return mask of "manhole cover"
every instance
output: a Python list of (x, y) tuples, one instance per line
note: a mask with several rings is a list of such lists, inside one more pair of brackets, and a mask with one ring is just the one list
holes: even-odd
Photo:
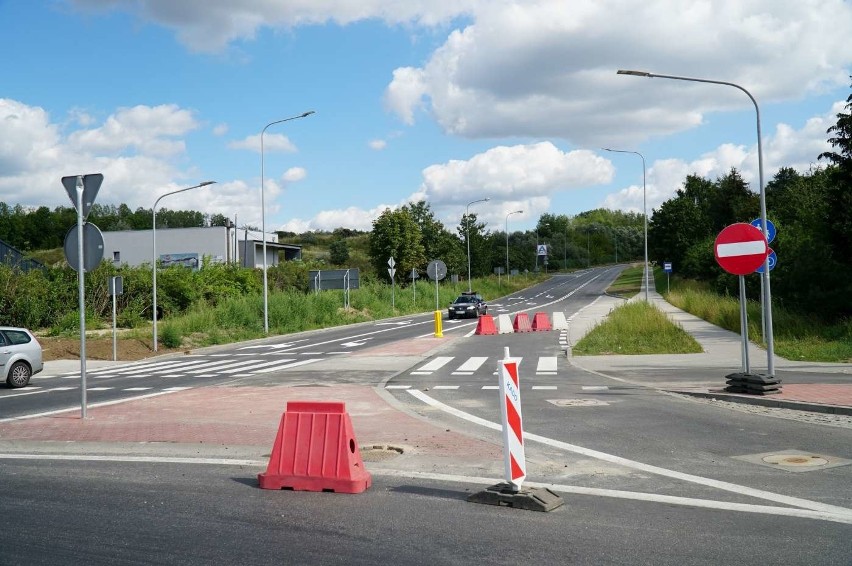
[(547, 401), (559, 407), (578, 407), (601, 406), (606, 406), (610, 404), (606, 402), (594, 399), (556, 399)]
[(806, 467), (823, 466), (828, 464), (829, 460), (816, 455), (809, 455), (803, 454), (799, 455), (777, 454), (762, 457), (763, 461), (769, 464), (773, 464), (785, 466)]
[(735, 459), (787, 472), (806, 472), (827, 469), (852, 464), (852, 461), (827, 454), (818, 454), (801, 450), (792, 449), (788, 450), (779, 450), (758, 454), (752, 454), (732, 457)]
[(403, 448), (386, 445), (368, 445), (366, 446), (360, 446), (359, 449), (361, 456), (364, 461), (373, 462), (383, 461), (400, 455), (404, 453)]

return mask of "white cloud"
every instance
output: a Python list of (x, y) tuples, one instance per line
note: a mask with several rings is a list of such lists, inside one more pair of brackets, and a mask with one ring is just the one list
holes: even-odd
[(302, 180), (307, 177), (307, 172), (304, 168), (300, 167), (292, 167), (285, 172), (282, 176), (282, 180), (286, 182), (296, 182)]
[(349, 207), (345, 209), (329, 210), (321, 212), (309, 220), (299, 219), (293, 219), (281, 225), (278, 229), (297, 233), (317, 230), (328, 231), (341, 227), (366, 231), (372, 230), (372, 222), (388, 208), (395, 210), (400, 205), (386, 205), (382, 204), (368, 210), (357, 207)]
[(228, 132), (229, 128), (227, 124), (223, 123), (215, 126), (212, 131), (214, 135), (218, 136), (222, 136), (226, 134)]
[(132, 108), (122, 108), (108, 118), (101, 127), (74, 132), (69, 138), (69, 143), (84, 152), (120, 152), (132, 149), (141, 153), (162, 156), (170, 156), (183, 153), (185, 145), (183, 140), (171, 138), (180, 137), (197, 128), (198, 124), (191, 111), (179, 108), (175, 105), (162, 105), (154, 107), (139, 105)]
[[(271, 151), (288, 152), (292, 153), (297, 151), (296, 146), (285, 136), (281, 134), (263, 134), (263, 147), (264, 153)], [(232, 149), (243, 149), (261, 153), (261, 134), (253, 134), (242, 140), (229, 142), (228, 147)]]
[(655, 72), (730, 81), (747, 87), (759, 101), (790, 100), (815, 92), (848, 84), (848, 68), (852, 60), (847, 38), (852, 36), (852, 4), (839, 0), (754, 0), (747, 2), (701, 2), (685, 6), (680, 0), (659, 0), (631, 5), (629, 11), (617, 0), (575, 0), (567, 10), (561, 0), (540, 0), (521, 3), (499, 2), (478, 6), (472, 25), (450, 33), (446, 41), (421, 68), (398, 67), (385, 93), (386, 105), (409, 125), (423, 106), (447, 133), (473, 138), (508, 136), (524, 136), (568, 139), (578, 145), (631, 144), (650, 136), (672, 133), (700, 124), (705, 112), (735, 108), (751, 108), (746, 96), (731, 87), (615, 75), (618, 68), (636, 68)]
[(368, 142), (368, 146), (372, 149), (379, 151), (384, 149), (387, 147), (387, 143), (385, 140), (378, 139), (372, 140)]
[(183, 0), (176, 2), (169, 0), (70, 0), (79, 8), (95, 11), (118, 9), (137, 14), (143, 20), (152, 21), (175, 30), (183, 43), (198, 51), (218, 51), (231, 41), (238, 39), (253, 39), (257, 30), (262, 27), (281, 28), (285, 29), (299, 25), (325, 24), (329, 22), (344, 25), (369, 19), (379, 19), (390, 24), (415, 23), (425, 26), (442, 24), (457, 16), (470, 13), (475, 6), (482, 4), (482, 0), (364, 0), (355, 2), (347, 0), (236, 0), (215, 3), (208, 0)]
[[(695, 174), (708, 179), (715, 179), (728, 174), (732, 168), (736, 168), (755, 193), (759, 190), (759, 176), (757, 143), (749, 147), (730, 144), (723, 144), (689, 162), (672, 158), (656, 160), (648, 169), (646, 178), (647, 208), (649, 214), (663, 202), (673, 197), (688, 175)], [(828, 113), (808, 119), (801, 129), (797, 130), (785, 123), (777, 124), (774, 134), (763, 137), (764, 183), (768, 183), (781, 167), (789, 167), (803, 173), (812, 167), (820, 165), (816, 161), (817, 156), (830, 148), (826, 138), (826, 130), (836, 122), (836, 115), (844, 110), (845, 101), (837, 101)], [(642, 212), (642, 185), (632, 185), (607, 196), (602, 205), (607, 208), (629, 210)]]
[(468, 160), (454, 160), (443, 164), (433, 165), (423, 170), (423, 183), (418, 190), (396, 205), (381, 205), (369, 210), (351, 207), (347, 209), (324, 211), (310, 220), (296, 219), (286, 224), (289, 231), (304, 231), (308, 229), (333, 229), (341, 226), (369, 230), (374, 219), (386, 208), (395, 208), (410, 202), (426, 200), (437, 217), (451, 229), (458, 224), (469, 202), (489, 197), (491, 201), (478, 203), (470, 208), (470, 212), (497, 229), (502, 229), (507, 213), (516, 210), (525, 211), (514, 220), (534, 218), (548, 210), (553, 193), (611, 182), (614, 167), (606, 159), (584, 150), (564, 152), (547, 141), (535, 144), (496, 147), (474, 156)]

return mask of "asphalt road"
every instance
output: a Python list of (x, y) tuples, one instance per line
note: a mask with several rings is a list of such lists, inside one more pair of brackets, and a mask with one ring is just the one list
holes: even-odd
[[(434, 314), (418, 315), (276, 337), (205, 349), (196, 354), (164, 356), (151, 360), (86, 370), (86, 395), (88, 404), (111, 402), (161, 392), (206, 386), (288, 383), (304, 379), (307, 371), (311, 380), (332, 383), (343, 381), (378, 385), (380, 379), (388, 374), (377, 368), (348, 371), (343, 375), (336, 371), (321, 375), (323, 365), (311, 366), (328, 360), (345, 359), (364, 350), (419, 336), (434, 335)], [(578, 309), (592, 297), (598, 296), (621, 271), (621, 267), (595, 269), (555, 277), (533, 288), (490, 302), (488, 312), (494, 315), (547, 308), (561, 298), (575, 293), (562, 303)], [(80, 372), (78, 368), (65, 374), (52, 376), (49, 372), (35, 375), (29, 387), (19, 390), (0, 388), (0, 419), (64, 410), (81, 406)], [(444, 336), (466, 335), (476, 329), (477, 319), (448, 320), (444, 304)]]
[[(566, 503), (550, 514), (467, 503), (466, 496), (487, 486), (491, 479), (432, 469), (422, 473), (394, 469), (393, 461), (374, 466), (372, 488), (359, 495), (257, 490), (257, 466), (236, 460), (205, 463), (154, 458), (97, 460), (81, 454), (69, 459), (0, 457), (0, 565), (11, 564), (542, 564), (852, 564), (852, 468), (848, 461), (852, 430), (734, 410), (579, 370), (565, 356), (558, 332), (465, 337), (454, 340), (421, 363), (374, 366), (357, 352), (432, 333), (431, 314), (215, 348), (197, 356), (183, 356), (92, 371), (90, 399), (94, 403), (149, 394), (170, 387), (356, 383), (377, 386), (401, 409), (448, 429), (500, 443), (496, 366), (506, 348), (519, 359), (528, 477), (545, 479)], [(617, 275), (618, 267), (555, 277), (540, 286), (491, 303), (488, 312), (563, 311), (570, 316), (591, 304)], [(79, 391), (72, 375), (37, 378), (31, 391), (0, 390), (0, 418), (79, 407)], [(811, 452), (833, 458), (829, 465), (780, 468), (765, 461), (777, 455)], [(476, 321), (445, 322), (444, 334), (470, 335)]]
[(464, 499), (482, 485), (378, 477), (370, 490), (358, 495), (258, 490), (253, 471), (242, 467), (100, 462), (0, 461), (4, 529), (0, 529), (0, 564), (55, 565), (232, 564), (378, 564), (415, 565), (427, 564), (682, 565), (849, 564), (850, 525), (780, 516), (743, 513), (576, 494), (566, 498), (566, 504), (550, 514), (468, 503)]

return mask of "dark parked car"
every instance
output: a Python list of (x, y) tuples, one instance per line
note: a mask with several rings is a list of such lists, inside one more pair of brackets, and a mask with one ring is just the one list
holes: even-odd
[(487, 304), (480, 294), (474, 292), (464, 292), (448, 306), (448, 315), (449, 319), (459, 318), (476, 317), (487, 313)]
[(8, 327), (2, 326), (0, 330), (0, 375), (10, 387), (17, 388), (26, 386), (29, 382), (32, 375), (42, 371), (43, 367), (42, 347), (34, 335), (28, 330), (24, 328)]

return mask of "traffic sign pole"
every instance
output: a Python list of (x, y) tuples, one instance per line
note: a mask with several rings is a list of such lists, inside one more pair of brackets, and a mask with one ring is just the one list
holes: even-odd
[(750, 374), (747, 310), (744, 276), (753, 272), (766, 263), (770, 251), (765, 234), (769, 233), (750, 224), (738, 223), (726, 227), (719, 233), (714, 243), (714, 254), (719, 265), (728, 272), (739, 276), (741, 338), (742, 340), (742, 366), (744, 374)]
[(103, 180), (103, 175), (99, 173), (86, 175), (66, 176), (61, 178), (61, 182), (78, 213), (77, 222), (77, 258), (79, 262), (78, 277), (78, 285), (80, 325), (81, 400), (81, 418), (85, 419), (87, 415), (85, 318), (85, 289), (84, 284), (85, 274), (84, 241), (84, 222), (94, 202)]
[(392, 285), (392, 311), (395, 312), (395, 261), (392, 256), (388, 261), (388, 265), (389, 267), (388, 272), (391, 279)]
[(750, 373), (748, 330), (746, 302), (746, 289), (744, 276), (740, 274), (739, 279), (740, 309), (741, 339), (742, 345), (742, 367), (743, 373), (748, 374)]
[(85, 275), (84, 246), (83, 242), (84, 236), (83, 222), (84, 218), (83, 200), (84, 186), (83, 176), (79, 175), (76, 180), (76, 206), (78, 214), (77, 225), (78, 231), (77, 235), (78, 243), (77, 247), (80, 264), (78, 271), (78, 292), (79, 300), (78, 304), (80, 324), (80, 354), (81, 376), (81, 418), (85, 419), (87, 415), (87, 395), (86, 372), (85, 301), (85, 290), (84, 283)]

